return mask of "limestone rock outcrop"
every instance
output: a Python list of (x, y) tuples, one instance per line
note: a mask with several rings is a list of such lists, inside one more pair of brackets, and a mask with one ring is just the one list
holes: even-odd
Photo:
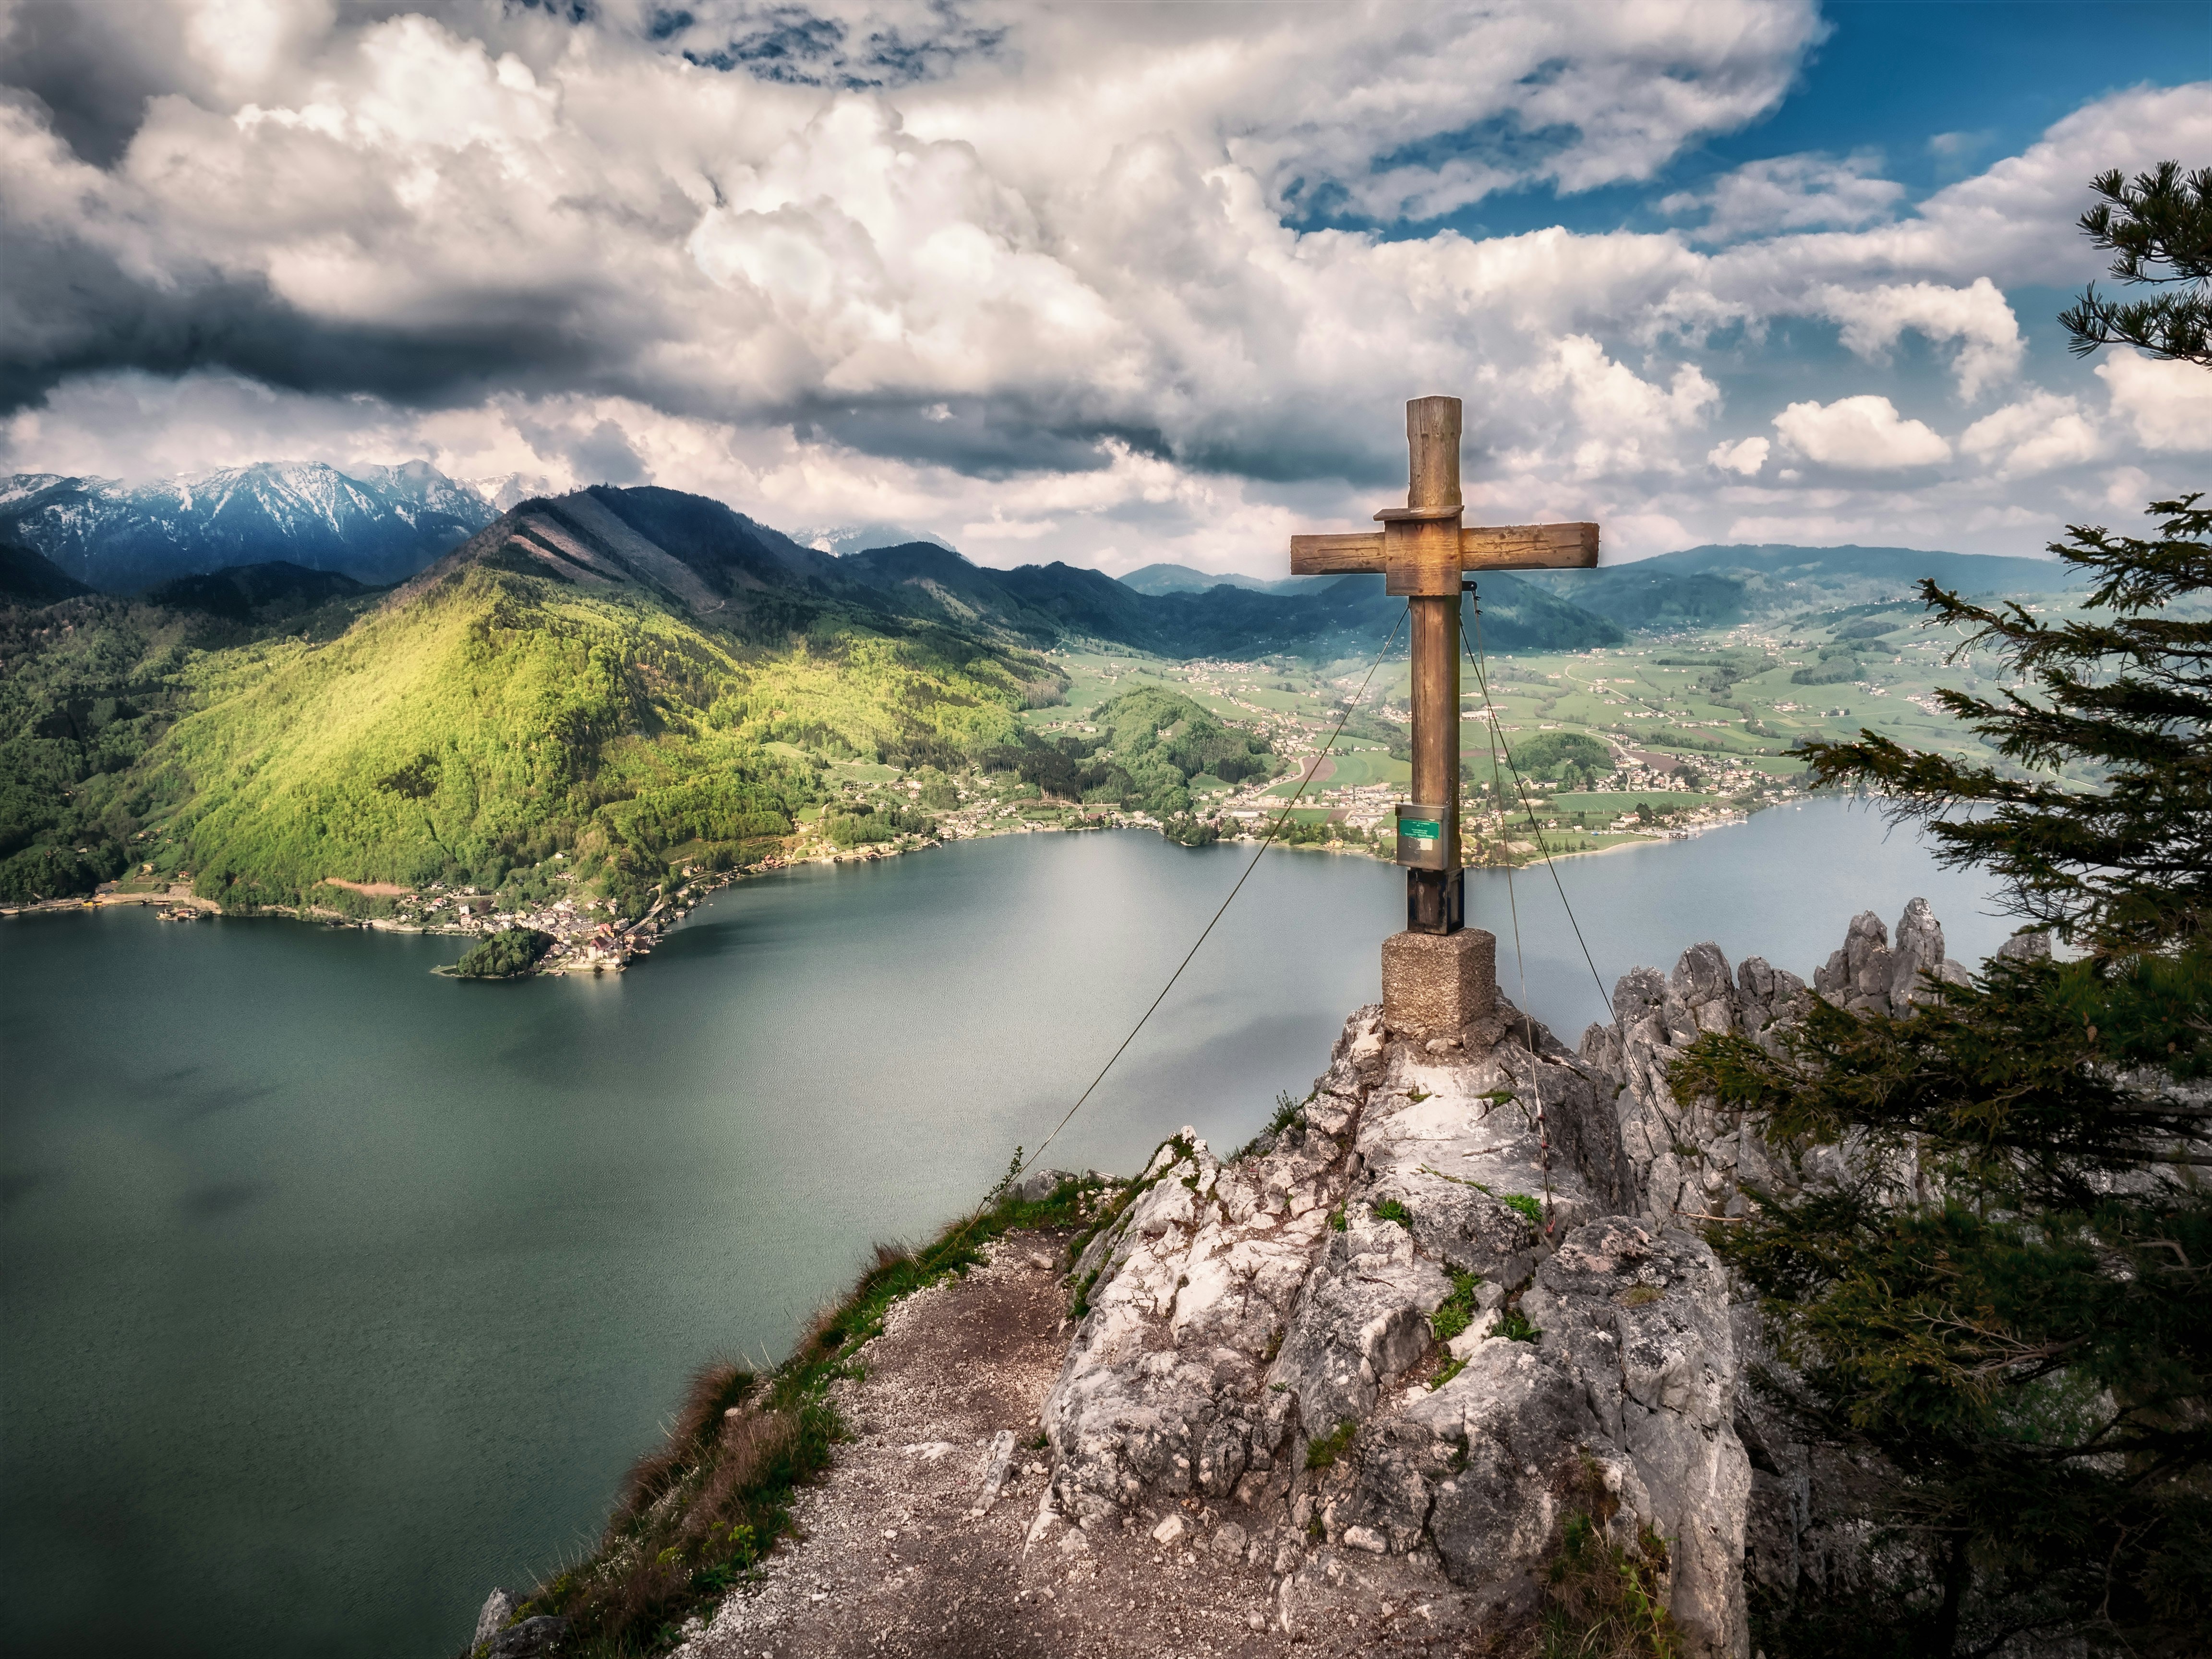
[[(1901, 1018), (1969, 976), (1964, 965), (1946, 955), (1942, 930), (1925, 900), (1915, 897), (1899, 919), (1893, 943), (1881, 918), (1869, 910), (1852, 918), (1843, 945), (1815, 972), (1811, 985), (1756, 957), (1746, 957), (1732, 973), (1725, 956), (1710, 941), (1685, 951), (1668, 976), (1639, 967), (1616, 983), (1612, 1024), (1586, 1028), (1578, 1051), (1588, 1072), (1620, 1090), (1614, 1102), (1632, 1201), (1622, 1207), (1666, 1224), (1705, 1224), (1743, 1214), (1746, 1188), (1787, 1193), (1841, 1174), (1841, 1158), (1832, 1147), (1778, 1149), (1769, 1145), (1760, 1123), (1703, 1101), (1678, 1101), (1668, 1080), (1669, 1069), (1699, 1034), (1734, 1032), (1771, 1048), (1778, 1027), (1796, 1017), (1808, 992), (1858, 1012)], [(2049, 947), (2042, 935), (2033, 933), (2006, 945), (2006, 953)]]
[(1595, 1483), (1616, 1498), (1624, 1538), (1644, 1528), (1673, 1540), (1674, 1614), (1701, 1653), (1745, 1652), (1741, 1566), (1750, 1468), (1733, 1430), (1735, 1370), (1725, 1286), (1709, 1248), (1689, 1232), (1651, 1232), (1618, 1215), (1629, 1188), (1609, 1091), (1540, 1027), (1504, 1006), (1453, 1045), (1394, 1036), (1370, 1008), (1353, 1016), (1300, 1121), (1243, 1158), (1224, 1164), (1188, 1129), (1161, 1149), (1118, 1221), (1090, 1242), (1073, 1275), (1085, 1310), (1043, 1416), (1056, 1467), (1031, 1535), (1042, 1540), (1057, 1523), (1118, 1525), (1144, 1502), (1195, 1498), (1235, 1509), (1251, 1557), (1281, 1571), (1283, 1620), (1294, 1626), (1360, 1583), (1459, 1602), (1472, 1625), (1532, 1613), (1573, 1496)]
[(1668, 1068), (1701, 1033), (1736, 1033), (1768, 1046), (1816, 994), (1859, 1011), (1903, 1016), (1964, 977), (1926, 903), (1915, 899), (1892, 934), (1871, 912), (1860, 916), (1811, 985), (1754, 956), (1733, 967), (1714, 944), (1692, 946), (1667, 975), (1639, 967), (1616, 984), (1610, 1024), (1590, 1026), (1573, 1052), (1504, 1000), (1454, 1035), (1385, 1030), (1379, 1007), (1353, 1015), (1297, 1120), (1226, 1162), (1188, 1128), (1161, 1147), (1118, 1215), (1087, 1242), (1072, 1274), (1073, 1336), (1042, 1414), (1054, 1471), (1030, 1534), (1032, 1548), (1062, 1528), (1176, 1526), (1178, 1505), (1223, 1518), (1214, 1533), (1273, 1572), (1285, 1628), (1418, 1595), (1434, 1616), (1491, 1630), (1534, 1613), (1570, 1514), (1589, 1514), (1621, 1546), (1663, 1549), (1665, 1595), (1688, 1653), (1747, 1655), (1746, 1577), (1783, 1590), (1833, 1569), (1821, 1507), (1835, 1482), (1762, 1411), (1741, 1378), (1759, 1338), (1700, 1230), (1744, 1212), (1750, 1193), (1822, 1178), (1820, 1153), (1769, 1146), (1758, 1121), (1673, 1094)]

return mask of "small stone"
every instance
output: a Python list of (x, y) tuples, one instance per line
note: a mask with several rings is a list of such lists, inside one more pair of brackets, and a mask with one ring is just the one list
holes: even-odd
[(1234, 1559), (1243, 1557), (1246, 1543), (1246, 1531), (1240, 1524), (1231, 1522), (1222, 1523), (1216, 1530), (1212, 1540), (1212, 1547), (1214, 1553), (1225, 1559)]
[(1255, 1632), (1265, 1631), (1267, 1621), (1265, 1616), (1258, 1611), (1252, 1611), (1247, 1614), (1246, 1621), (1249, 1628)]
[(1072, 1554), (1086, 1553), (1090, 1547), (1088, 1537), (1081, 1529), (1071, 1528), (1061, 1539), (1059, 1547), (1063, 1553)]
[(1373, 1529), (1362, 1526), (1354, 1526), (1345, 1529), (1341, 1540), (1348, 1547), (1378, 1554), (1387, 1553), (1387, 1541)]
[(512, 1595), (504, 1589), (494, 1588), (480, 1612), (471, 1646), (487, 1644), (513, 1618), (516, 1603)]
[(1170, 1515), (1152, 1530), (1152, 1536), (1155, 1541), (1164, 1546), (1172, 1545), (1182, 1538), (1186, 1530), (1184, 1522), (1181, 1515)]
[(489, 1645), (492, 1659), (535, 1659), (552, 1652), (569, 1626), (568, 1619), (548, 1615), (537, 1615), (501, 1631)]

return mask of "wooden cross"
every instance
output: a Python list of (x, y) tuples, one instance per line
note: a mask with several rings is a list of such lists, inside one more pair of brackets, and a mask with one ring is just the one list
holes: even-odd
[(1408, 866), (1408, 929), (1447, 935), (1463, 927), (1460, 838), (1460, 619), (1463, 572), (1595, 567), (1599, 553), (1599, 526), (1593, 523), (1488, 527), (1463, 526), (1460, 475), (1461, 399), (1437, 395), (1410, 401), (1406, 407), (1410, 469), (1407, 506), (1376, 512), (1380, 533), (1293, 536), (1290, 565), (1293, 574), (1382, 572), (1389, 594), (1408, 597), (1412, 614), (1412, 801), (1399, 807), (1397, 862)]

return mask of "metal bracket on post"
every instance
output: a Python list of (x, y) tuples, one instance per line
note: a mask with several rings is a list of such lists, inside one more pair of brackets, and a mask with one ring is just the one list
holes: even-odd
[(1457, 932), (1464, 926), (1463, 876), (1455, 866), (1457, 808), (1452, 802), (1428, 804), (1399, 802), (1395, 808), (1395, 861), (1407, 870), (1407, 927), (1410, 931), (1442, 934)]
[(1452, 867), (1451, 852), (1455, 838), (1453, 833), (1455, 808), (1452, 803), (1416, 804), (1400, 802), (1395, 805), (1395, 848), (1394, 861), (1407, 868), (1441, 871)]
[(1465, 926), (1463, 870), (1407, 869), (1407, 931), (1446, 936), (1461, 931)]

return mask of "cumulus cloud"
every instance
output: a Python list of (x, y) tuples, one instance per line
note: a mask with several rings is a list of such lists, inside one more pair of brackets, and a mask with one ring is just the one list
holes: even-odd
[(1856, 289), (1836, 284), (1823, 284), (1808, 295), (1813, 309), (1843, 324), (1840, 338), (1846, 348), (1864, 360), (1883, 362), (1908, 328), (1936, 343), (1960, 343), (1953, 362), (1960, 397), (1972, 399), (1990, 382), (2009, 377), (2018, 368), (2024, 349), (2015, 318), (2002, 292), (1984, 276), (1962, 289), (1929, 283), (1880, 285)]
[(2196, 365), (2151, 359), (2131, 350), (2110, 356), (2094, 370), (2108, 389), (2113, 416), (2130, 424), (2137, 440), (2152, 451), (2212, 452), (2212, 374)]
[[(1719, 525), (1708, 466), (1785, 486), (1757, 438), (1712, 448), (1727, 386), (1740, 429), (1768, 416), (1730, 376), (1782, 318), (1827, 317), (1869, 364), (1915, 330), (1950, 354), (1961, 394), (1978, 397), (2017, 372), (2021, 335), (2002, 290), (2074, 258), (2082, 180), (2212, 137), (2212, 88), (2121, 93), (2065, 118), (2033, 147), (1907, 210), (1866, 158), (1779, 157), (1698, 190), (1705, 231), (1470, 236), (1424, 222), (1497, 190), (1631, 183), (1775, 108), (1823, 28), (1809, 0), (1686, 0), (1312, 9), (1042, 9), (1004, 0), (844, 0), (817, 7), (603, 0), (588, 8), (415, 0), (15, 0), (0, 113), (0, 225), (10, 257), (0, 318), (0, 446), (15, 465), (143, 474), (307, 451), (338, 461), (429, 457), (458, 476), (545, 487), (619, 474), (705, 490), (792, 524), (908, 524), (1021, 556), (1275, 568), (1289, 527), (1358, 526), (1402, 481), (1401, 399), (1443, 389), (1468, 398), (1469, 500), (1498, 518), (1607, 516), (1643, 544)], [(1933, 434), (1882, 399), (1891, 449)], [(1808, 510), (1808, 524), (1892, 510), (1883, 499)]]
[(1610, 358), (1595, 338), (1576, 334), (1560, 341), (1552, 361), (1531, 376), (1531, 388), (1541, 395), (1565, 392), (1586, 436), (1573, 449), (1573, 463), (1580, 476), (1591, 477), (1649, 470), (1679, 471), (1673, 441), (1680, 431), (1699, 425), (1721, 397), (1717, 389), (1694, 365), (1679, 365), (1663, 388)]
[(1705, 214), (1701, 239), (1716, 241), (1824, 227), (1856, 227), (1891, 217), (1905, 194), (1904, 185), (1872, 175), (1881, 159), (1870, 152), (1840, 159), (1816, 153), (1764, 159), (1744, 164), (1701, 191), (1679, 192), (1661, 199), (1660, 211), (1674, 216)]
[(2037, 390), (2024, 400), (2006, 406), (1972, 423), (1960, 435), (1959, 447), (1963, 453), (1985, 461), (1995, 460), (1997, 477), (2008, 479), (2030, 476), (2058, 467), (2085, 463), (2094, 459), (2101, 448), (2098, 434), (2075, 398)]
[(1902, 417), (1887, 398), (1870, 394), (1842, 398), (1826, 405), (1809, 401), (1790, 404), (1772, 422), (1791, 449), (1815, 464), (1848, 471), (1882, 471), (1931, 465), (1950, 459), (1950, 446), (1941, 435), (1919, 421)]
[(1748, 477), (1756, 475), (1763, 467), (1770, 452), (1770, 441), (1763, 436), (1752, 436), (1734, 443), (1724, 443), (1713, 448), (1707, 455), (1708, 465)]

